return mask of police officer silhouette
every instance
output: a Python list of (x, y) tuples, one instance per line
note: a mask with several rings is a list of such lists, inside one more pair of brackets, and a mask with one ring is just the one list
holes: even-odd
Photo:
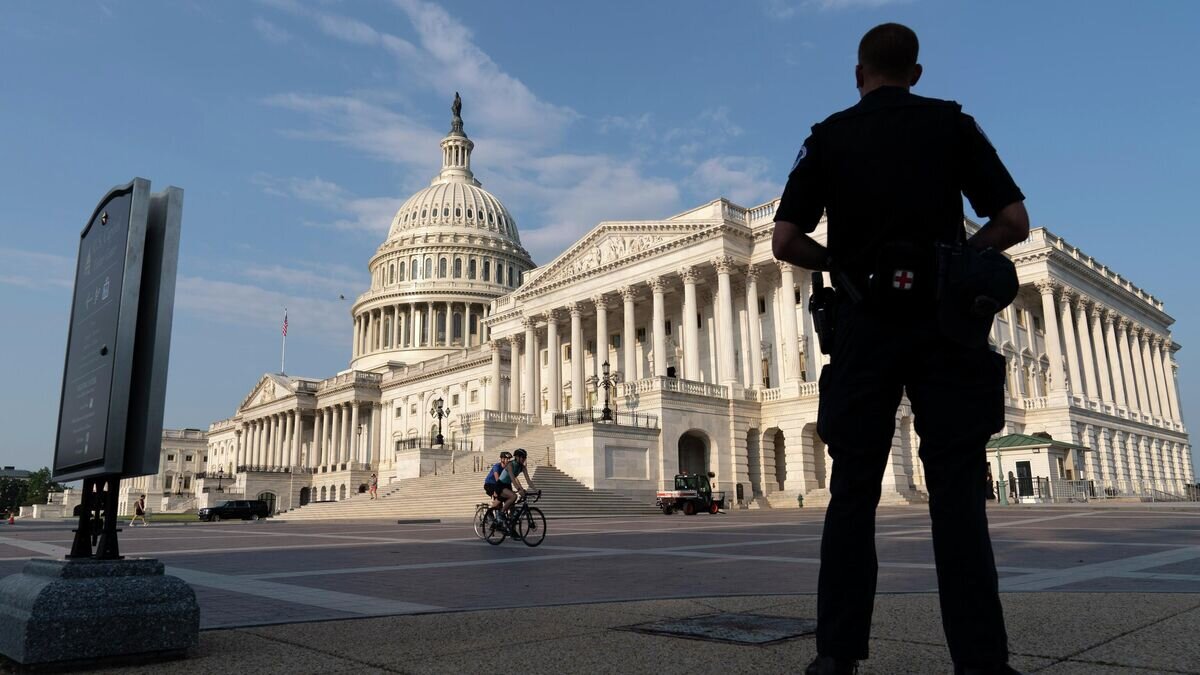
[[(985, 508), (986, 440), (1003, 427), (1004, 360), (987, 345), (988, 313), (1012, 300), (1017, 284), (1009, 262), (998, 252), (1026, 239), (1029, 226), (1023, 196), (977, 123), (954, 102), (916, 96), (908, 90), (921, 78), (916, 34), (894, 22), (872, 28), (860, 41), (855, 78), (861, 101), (816, 125), (798, 153), (775, 217), (774, 257), (806, 269), (830, 271), (834, 284), (831, 344), (821, 344), (831, 360), (821, 373), (818, 430), (833, 460), (829, 502), (822, 539), (818, 606), (817, 657), (805, 672), (814, 675), (856, 672), (857, 661), (866, 659), (878, 567), (874, 543), (875, 514), (902, 393), (911, 401), (925, 471), (944, 630), (956, 673), (1012, 673)], [(966, 279), (995, 278), (991, 270), (970, 276), (988, 263), (1000, 271), (1003, 299), (982, 298)], [(964, 229), (962, 194), (986, 224), (968, 240)], [(824, 212), (828, 221), (828, 249), (810, 238)], [(963, 293), (985, 302), (961, 301)]]

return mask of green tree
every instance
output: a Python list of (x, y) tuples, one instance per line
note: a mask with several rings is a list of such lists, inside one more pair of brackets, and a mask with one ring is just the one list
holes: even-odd
[(51, 479), (51, 473), (47, 466), (33, 472), (25, 482), (23, 498), (20, 505), (46, 504), (49, 491), (61, 491), (63, 487)]
[(15, 512), (18, 508), (24, 497), (26, 482), (19, 479), (5, 477), (0, 479), (0, 512)]

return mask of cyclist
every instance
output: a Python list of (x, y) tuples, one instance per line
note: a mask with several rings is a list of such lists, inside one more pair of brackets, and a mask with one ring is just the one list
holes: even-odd
[(507, 451), (502, 451), (499, 456), (499, 461), (489, 471), (483, 485), (484, 491), (491, 499), (490, 507), (493, 511), (499, 509), (501, 504), (501, 492), (500, 477), (511, 460), (512, 454)]
[(522, 448), (517, 448), (514, 452), (513, 457), (499, 476), (500, 498), (503, 502), (503, 509), (506, 521), (511, 514), (511, 510), (517, 499), (514, 489), (523, 496), (527, 490), (521, 487), (519, 477), (524, 474), (526, 483), (530, 489), (534, 489), (527, 467), (527, 452)]

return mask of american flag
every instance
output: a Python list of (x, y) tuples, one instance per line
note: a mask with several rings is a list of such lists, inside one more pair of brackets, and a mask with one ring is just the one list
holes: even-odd
[(285, 313), (283, 322), (282, 327), (282, 334), (285, 338), (287, 336), (288, 326), (287, 311), (285, 308)]

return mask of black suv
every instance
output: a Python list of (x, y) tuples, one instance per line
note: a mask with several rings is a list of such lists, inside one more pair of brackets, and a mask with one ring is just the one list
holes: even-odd
[(261, 500), (231, 500), (222, 502), (213, 507), (203, 508), (199, 510), (198, 516), (201, 521), (210, 521), (215, 522), (232, 519), (257, 520), (270, 516), (268, 503)]

